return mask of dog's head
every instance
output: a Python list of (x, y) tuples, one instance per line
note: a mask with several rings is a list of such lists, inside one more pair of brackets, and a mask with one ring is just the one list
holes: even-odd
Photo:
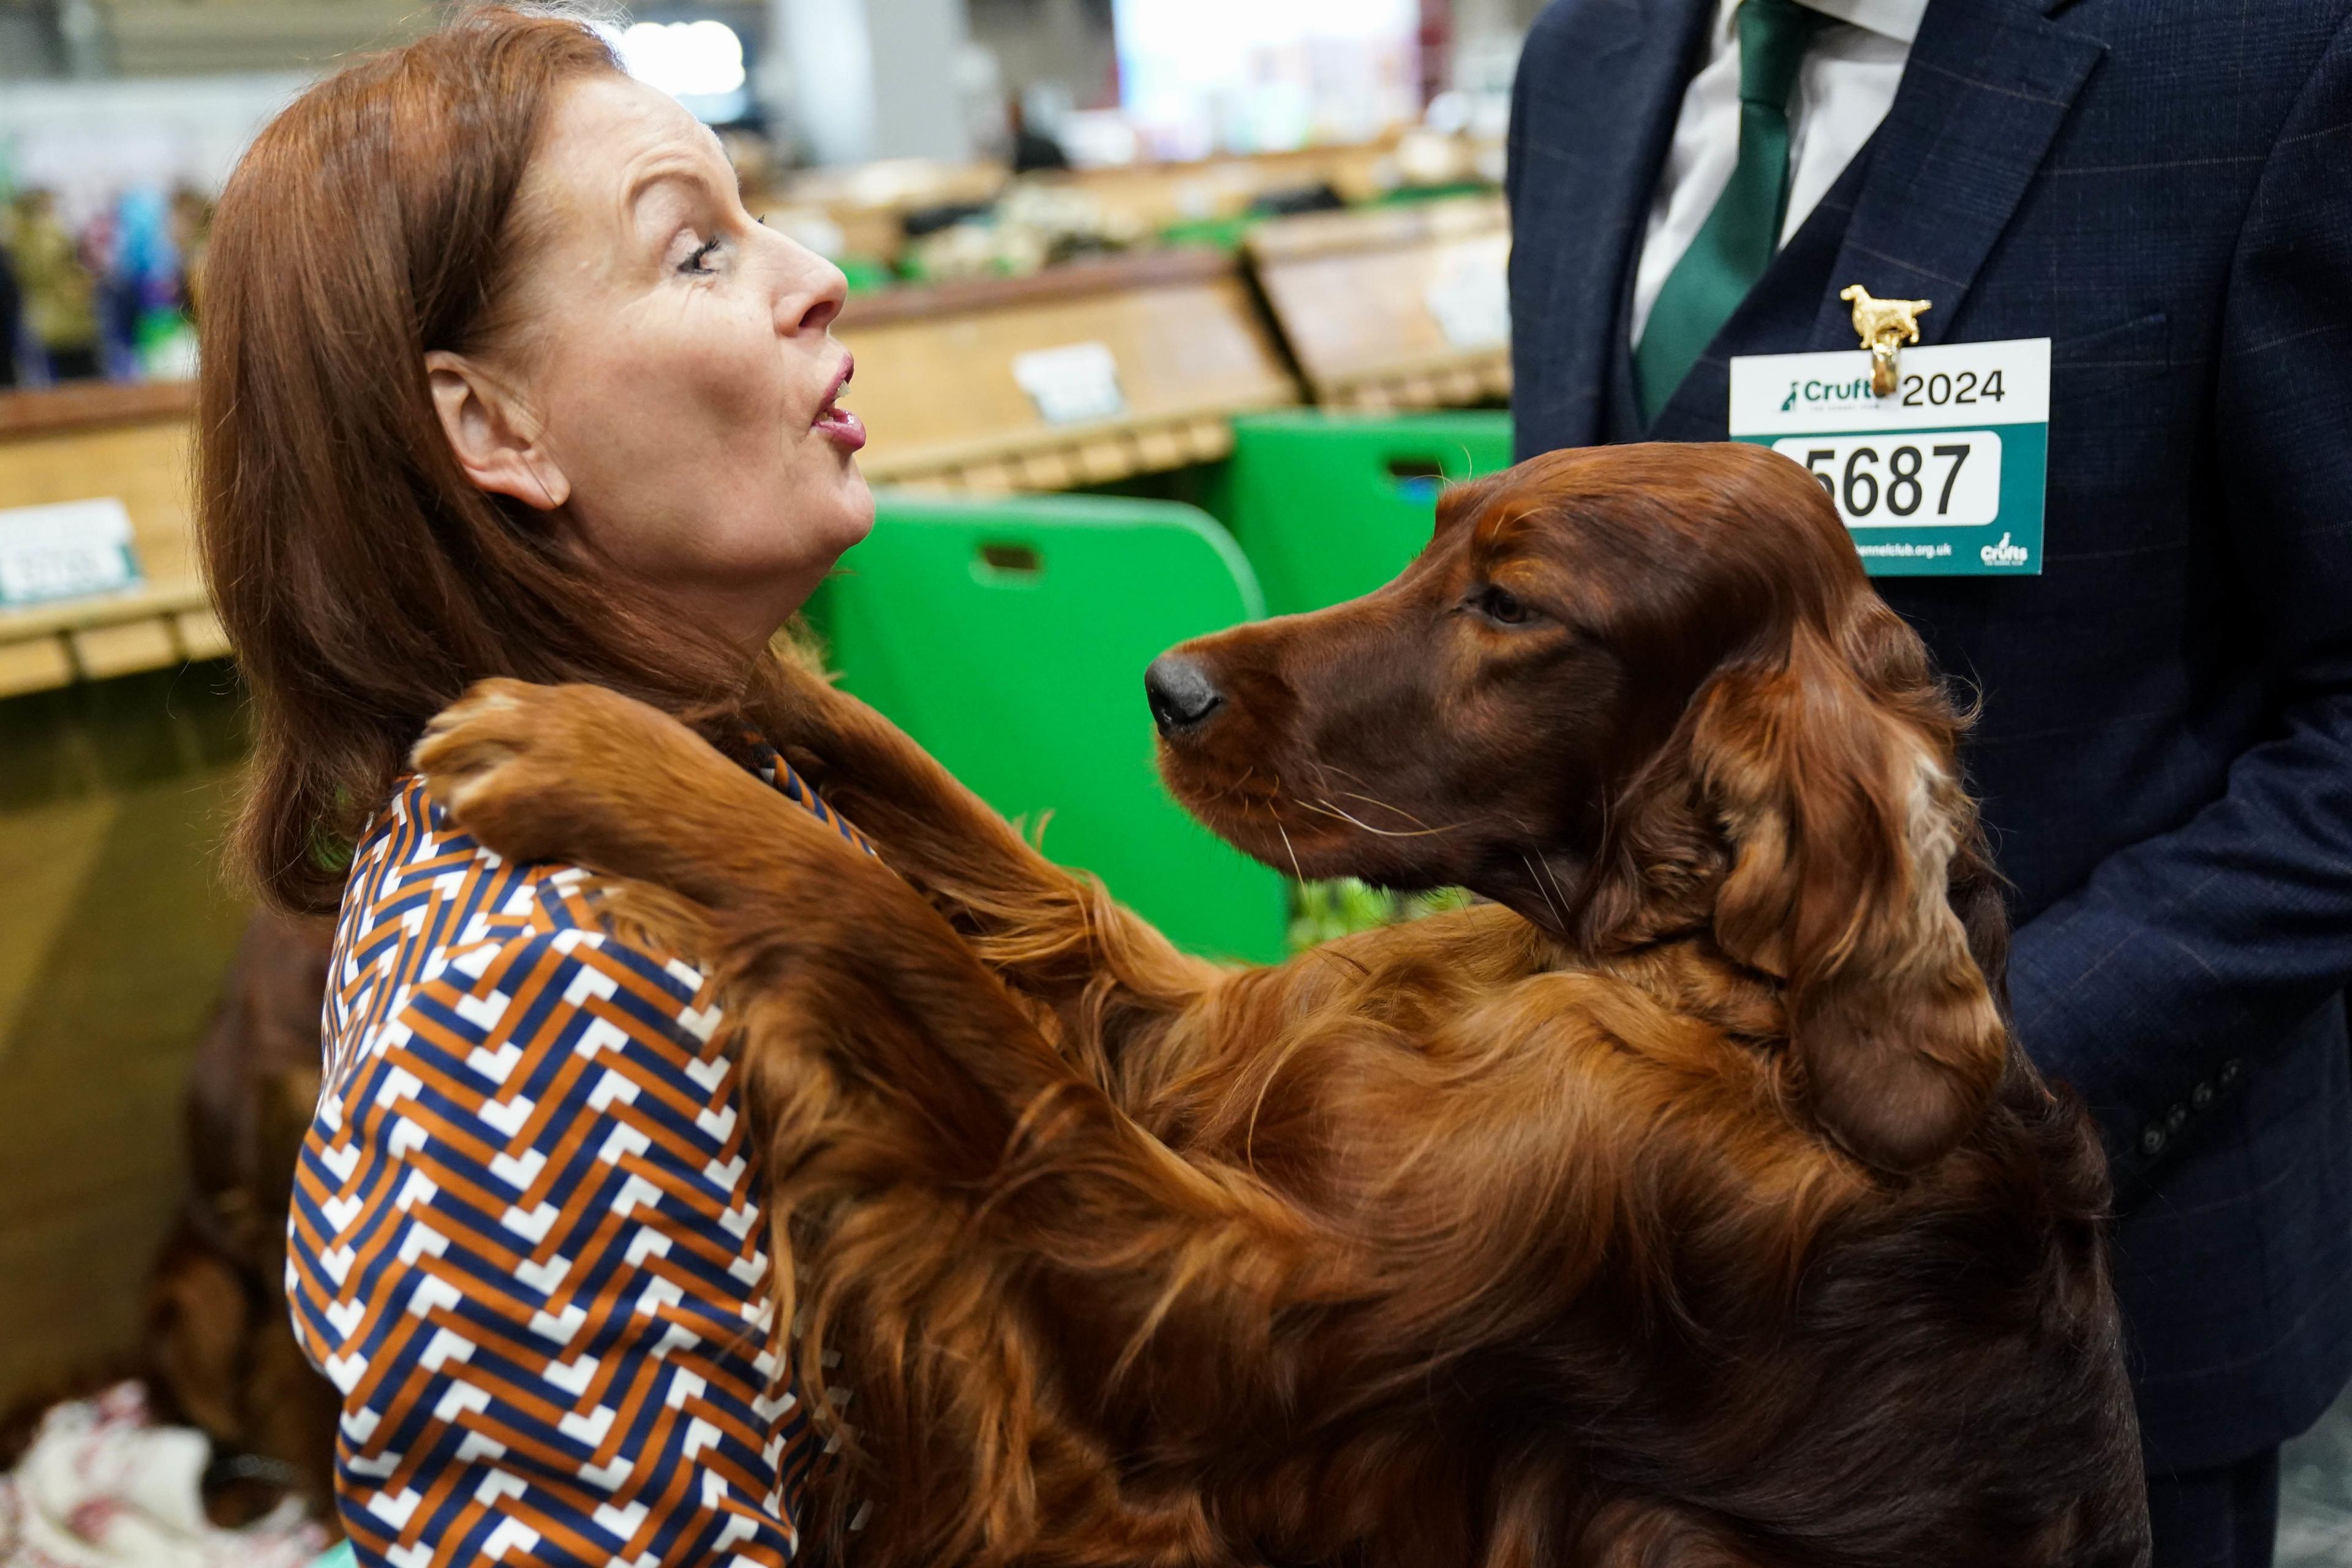
[(1170, 788), (1213, 830), (1272, 866), (1309, 878), (1349, 875), (1400, 888), (1459, 884), (1508, 905), (1590, 957), (1660, 937), (1704, 931), (1731, 960), (1780, 980), (1816, 1118), (1847, 1149), (1883, 1169), (1914, 1169), (1947, 1151), (1979, 1117), (2000, 1074), (2007, 1039), (1986, 975), (1998, 965), (1998, 902), (1956, 761), (1961, 722), (1916, 637), (1872, 591), (1833, 508), (1803, 469), (1758, 447), (1675, 445), (1557, 452), (1445, 495), (1433, 542), (1396, 581), (1367, 597), (1321, 612), (1252, 624), (1184, 644), (1155, 662), (1146, 679)]

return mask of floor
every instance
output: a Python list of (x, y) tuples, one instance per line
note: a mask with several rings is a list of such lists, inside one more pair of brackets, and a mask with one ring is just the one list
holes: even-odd
[(2275, 1568), (2352, 1568), (2352, 1392), (2347, 1392), (2314, 1430), (2286, 1447), (2282, 1458), (2283, 1500)]

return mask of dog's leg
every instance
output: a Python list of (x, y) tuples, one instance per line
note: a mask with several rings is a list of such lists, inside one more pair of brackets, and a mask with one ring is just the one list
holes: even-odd
[(745, 998), (743, 1054), (755, 1107), (795, 1099), (808, 1053), (820, 1054), (847, 1088), (824, 1116), (801, 1119), (769, 1157), (780, 1211), (798, 1220), (803, 1365), (823, 1343), (839, 1345), (867, 1434), (877, 1516), (912, 1501), (935, 1530), (911, 1544), (907, 1562), (951, 1563), (1004, 1547), (1011, 1561), (1098, 1563), (1103, 1568), (1223, 1568), (1233, 1560), (1181, 1485), (1146, 1503), (1126, 1497), (1116, 1457), (1145, 1440), (1198, 1453), (1227, 1430), (1265, 1426), (1286, 1380), (1274, 1329), (1280, 1311), (1340, 1296), (1341, 1258), (1289, 1205), (1240, 1171), (1191, 1166), (1141, 1130), (1038, 1036), (1019, 1006), (932, 910), (887, 871), (843, 855), (820, 831), (797, 836), (843, 865), (806, 865), (730, 913), (715, 945), (722, 996)]
[(1082, 1034), (1104, 1037), (1115, 1054), (1123, 1037), (1193, 1005), (1223, 978), (1218, 967), (1178, 952), (1156, 930), (1112, 900), (1097, 881), (1055, 865), (901, 731), (877, 711), (794, 664), (785, 673), (794, 699), (796, 732), (778, 739), (826, 797), (875, 841), (890, 865), (928, 895), (1006, 981), (1060, 1012), (1084, 1012)]
[[(1196, 1079), (1231, 1040), (1265, 1038), (1340, 988), (1358, 967), (1342, 942), (1317, 962), (1234, 971), (1181, 954), (1151, 926), (1109, 897), (1098, 881), (1055, 866), (887, 719), (798, 665), (789, 665), (796, 721), (787, 747), (833, 804), (878, 844), (889, 864), (930, 898), (994, 973), (1057, 1015), (1064, 1048), (1127, 1110), (1167, 1131), (1153, 1110), (1171, 1085)], [(1473, 949), (1446, 959), (1477, 963), (1484, 950)], [(1387, 945), (1405, 938), (1392, 931), (1373, 940)], [(1514, 956), (1524, 942), (1504, 944)]]
[[(436, 720), (416, 757), (436, 798), (491, 849), (523, 859), (562, 858), (672, 889), (709, 912), (695, 954), (714, 966), (734, 1011), (753, 1109), (778, 1130), (770, 1168), (780, 1224), (797, 1216), (814, 1235), (803, 1350), (835, 1327), (861, 1348), (860, 1407), (901, 1413), (884, 1428), (908, 1437), (916, 1453), (963, 1452), (973, 1479), (955, 1516), (1003, 1542), (1036, 1526), (1035, 1435), (1004, 1413), (1075, 1406), (1092, 1427), (1213, 1435), (1278, 1396), (1271, 1341), (1277, 1310), (1333, 1296), (1338, 1268), (1328, 1240), (1245, 1173), (1196, 1169), (1146, 1135), (1043, 1039), (1020, 1005), (936, 910), (908, 884), (652, 710), (600, 689), (491, 684)], [(1167, 1535), (1153, 1509), (1128, 1521), (1144, 1537)], [(806, 1087), (814, 1075), (845, 1086), (829, 1100)], [(1221, 1562), (1154, 1551), (1152, 1563)], [(1199, 1376), (1200, 1353), (1215, 1357), (1220, 1377)]]
[[(971, 1090), (988, 1100), (932, 1106), (951, 1127), (969, 1118), (992, 1163), (1016, 1133), (1040, 1146), (1048, 1130), (1087, 1126), (1123, 1149), (1117, 1168), (1143, 1181), (1156, 1203), (1175, 1190), (1205, 1215), (1232, 1208), (1210, 1179), (1138, 1132), (1042, 1039), (1032, 1021), (958, 932), (907, 882), (719, 755), (681, 725), (648, 707), (598, 687), (488, 682), (433, 722), (415, 756), (436, 797), (491, 849), (522, 859), (565, 859), (675, 891), (704, 908), (750, 977), (763, 986), (772, 979), (803, 996), (812, 1029), (865, 1029), (868, 1019), (899, 1019), (917, 1042), (873, 1076), (920, 1078), (919, 1052), (951, 1064)], [(855, 994), (865, 1009), (836, 1005)]]

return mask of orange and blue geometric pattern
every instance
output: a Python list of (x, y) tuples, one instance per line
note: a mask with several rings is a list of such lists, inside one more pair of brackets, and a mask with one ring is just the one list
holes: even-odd
[[(341, 909), (324, 1017), (327, 1083), (298, 1169), (288, 1281), (298, 1334), (344, 1398), (337, 1465), (340, 1510), (361, 1564), (423, 1568), (479, 1563), (779, 1568), (796, 1554), (798, 1503), (816, 1446), (774, 1334), (761, 1178), (709, 983), (694, 966), (611, 936), (581, 897), (579, 868), (508, 863), (457, 831), (415, 779), (404, 779), (359, 850)], [(761, 774), (862, 847), (862, 839), (772, 757)]]

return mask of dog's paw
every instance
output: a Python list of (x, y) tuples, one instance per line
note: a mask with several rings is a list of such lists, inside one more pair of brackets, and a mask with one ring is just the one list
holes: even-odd
[(498, 854), (519, 860), (569, 859), (621, 875), (644, 874), (632, 861), (651, 803), (635, 798), (649, 764), (709, 748), (678, 721), (644, 703), (593, 685), (541, 686), (509, 679), (481, 681), (428, 724), (411, 758), (433, 797), (449, 811), (458, 826)]

